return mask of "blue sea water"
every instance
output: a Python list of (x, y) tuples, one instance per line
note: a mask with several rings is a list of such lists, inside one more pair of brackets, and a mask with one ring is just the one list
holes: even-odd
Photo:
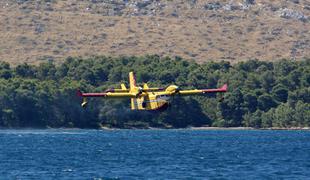
[(253, 130), (111, 130), (0, 130), (0, 179), (310, 179), (310, 131), (275, 131)]

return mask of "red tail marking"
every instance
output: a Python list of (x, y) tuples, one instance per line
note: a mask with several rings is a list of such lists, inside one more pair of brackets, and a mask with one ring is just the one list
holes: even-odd
[(228, 86), (229, 85), (225, 84), (219, 89), (226, 92), (228, 88)]
[(82, 97), (83, 97), (83, 93), (79, 90), (77, 90), (77, 96)]
[(228, 86), (227, 84), (224, 84), (221, 88), (217, 89), (206, 89), (202, 91), (206, 93), (223, 92), (227, 92)]

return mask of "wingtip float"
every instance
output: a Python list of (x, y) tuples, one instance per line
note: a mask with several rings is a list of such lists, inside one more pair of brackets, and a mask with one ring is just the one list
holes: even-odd
[(193, 95), (209, 93), (223, 93), (227, 92), (228, 86), (229, 85), (225, 84), (221, 87), (216, 89), (203, 89), (185, 90), (181, 90), (177, 85), (171, 85), (166, 88), (149, 88), (147, 84), (145, 84), (141, 87), (136, 85), (136, 80), (133, 72), (129, 72), (129, 82), (130, 86), (128, 90), (124, 84), (121, 84), (121, 89), (109, 89), (103, 92), (97, 93), (84, 93), (79, 90), (77, 91), (77, 95), (83, 99), (81, 106), (86, 108), (87, 102), (87, 98), (92, 97), (116, 98), (127, 98), (131, 100), (131, 110), (162, 110), (168, 107), (169, 99), (171, 96), (182, 95)]

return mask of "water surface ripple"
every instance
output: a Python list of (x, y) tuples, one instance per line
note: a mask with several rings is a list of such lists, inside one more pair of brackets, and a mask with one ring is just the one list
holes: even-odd
[(310, 177), (310, 131), (281, 131), (243, 130), (114, 130), (110, 131), (106, 130), (0, 130), (0, 179), (306, 179)]

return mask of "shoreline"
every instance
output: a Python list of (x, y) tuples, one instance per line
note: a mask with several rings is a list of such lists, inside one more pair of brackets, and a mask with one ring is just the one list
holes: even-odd
[(171, 127), (165, 128), (152, 127), (140, 128), (135, 127), (125, 128), (118, 128), (102, 127), (98, 129), (101, 130), (310, 130), (310, 127), (296, 127), (284, 128), (280, 127), (262, 128), (244, 127), (196, 127), (178, 128)]
[[(193, 130), (310, 130), (310, 127), (293, 127), (287, 128), (277, 127), (265, 128), (261, 128), (245, 127), (191, 127), (187, 129)], [(184, 128), (186, 129), (188, 128)]]
[(25, 128), (17, 128), (19, 127), (14, 128), (10, 128), (0, 127), (0, 131), (3, 130), (83, 130), (81, 129), (90, 130), (105, 130), (109, 131), (118, 130), (310, 130), (310, 127), (291, 127), (287, 128), (279, 127), (263, 128), (243, 127), (189, 127), (183, 128), (165, 127), (167, 128), (159, 127), (143, 127), (145, 128), (138, 127), (118, 128), (102, 126), (99, 128), (64, 128), (66, 127), (54, 128), (49, 127), (43, 128), (33, 128), (29, 127)]

